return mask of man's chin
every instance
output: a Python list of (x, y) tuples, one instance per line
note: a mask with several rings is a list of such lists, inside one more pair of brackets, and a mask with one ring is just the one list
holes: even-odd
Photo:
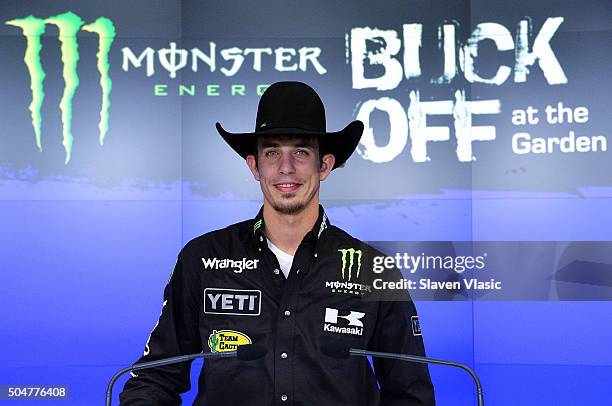
[(304, 210), (307, 205), (303, 202), (273, 202), (271, 206), (276, 211), (282, 214), (292, 215), (297, 214)]

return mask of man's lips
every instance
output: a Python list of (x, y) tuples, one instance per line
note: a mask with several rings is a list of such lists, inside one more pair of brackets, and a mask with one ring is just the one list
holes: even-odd
[(278, 191), (286, 193), (295, 191), (303, 184), (292, 182), (286, 182), (284, 183), (280, 183), (274, 184), (274, 186)]

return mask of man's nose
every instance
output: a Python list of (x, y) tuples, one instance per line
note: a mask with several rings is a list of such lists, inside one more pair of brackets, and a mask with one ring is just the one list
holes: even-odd
[(279, 172), (283, 174), (288, 174), (295, 173), (294, 157), (290, 154), (282, 154), (280, 161)]

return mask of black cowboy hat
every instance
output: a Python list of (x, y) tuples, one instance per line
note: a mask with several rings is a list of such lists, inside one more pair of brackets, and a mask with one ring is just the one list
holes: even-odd
[(363, 123), (357, 120), (351, 122), (342, 130), (335, 132), (327, 132), (324, 106), (317, 93), (307, 84), (299, 82), (276, 82), (268, 87), (261, 96), (258, 106), (255, 131), (247, 133), (233, 133), (226, 131), (217, 121), (216, 128), (225, 141), (241, 156), (246, 159), (247, 155), (252, 155), (256, 150), (256, 141), (258, 136), (275, 135), (314, 136), (318, 138), (321, 150), (327, 153), (332, 153), (335, 157), (334, 169), (340, 166), (351, 156), (359, 142), (364, 128)]

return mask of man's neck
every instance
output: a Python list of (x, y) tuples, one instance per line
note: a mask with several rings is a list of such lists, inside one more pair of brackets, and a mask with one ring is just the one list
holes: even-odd
[(275, 210), (269, 205), (264, 202), (264, 209), (263, 213), (265, 228), (265, 233), (268, 239), (276, 246), (283, 251), (294, 256), (299, 245), (307, 233), (312, 230), (318, 218), (319, 212), (319, 207), (318, 202), (315, 204), (311, 204), (299, 213), (289, 215), (280, 213)]

